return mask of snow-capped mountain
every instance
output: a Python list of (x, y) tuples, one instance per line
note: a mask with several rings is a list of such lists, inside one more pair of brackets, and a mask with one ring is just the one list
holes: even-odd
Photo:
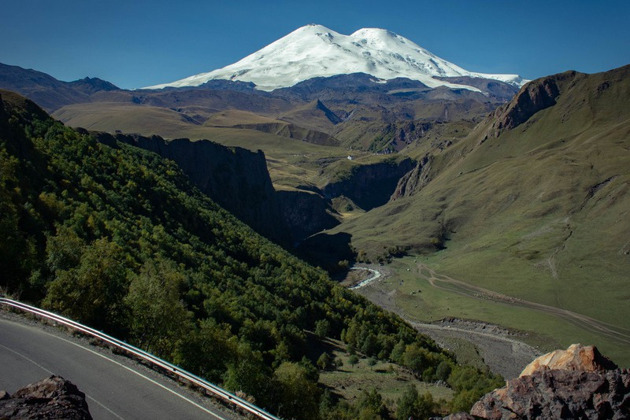
[(514, 74), (487, 74), (471, 72), (440, 58), (406, 38), (384, 29), (372, 28), (363, 28), (350, 35), (344, 35), (320, 25), (312, 24), (300, 28), (237, 62), (220, 69), (196, 75), (170, 83), (147, 87), (153, 89), (169, 87), (187, 87), (198, 86), (211, 80), (219, 79), (254, 83), (257, 89), (268, 91), (291, 86), (314, 77), (328, 77), (342, 74), (365, 73), (381, 80), (387, 80), (401, 77), (417, 80), (432, 88), (442, 86), (479, 90), (471, 86), (459, 85), (440, 80), (435, 77), (458, 77), (465, 76), (498, 80), (519, 87), (527, 81)]

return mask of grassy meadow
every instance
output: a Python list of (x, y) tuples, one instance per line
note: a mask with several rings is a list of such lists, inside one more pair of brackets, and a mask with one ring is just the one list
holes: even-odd
[[(573, 343), (579, 342), (586, 345), (596, 345), (600, 351), (621, 366), (630, 367), (630, 356), (627, 351), (629, 343), (597, 333), (586, 325), (540, 310), (524, 307), (515, 302), (497, 299), (462, 288), (437, 282), (443, 289), (432, 286), (428, 279), (426, 270), (419, 270), (419, 264), (429, 267), (441, 275), (449, 274), (459, 280), (466, 281), (465, 273), (461, 273), (462, 277), (456, 277), (448, 268), (449, 250), (441, 253), (430, 256), (409, 256), (395, 260), (387, 267), (393, 271), (391, 276), (379, 281), (377, 287), (385, 293), (393, 297), (395, 304), (408, 319), (420, 322), (433, 322), (449, 317), (471, 320), (477, 320), (499, 325), (519, 332), (518, 338), (544, 352), (567, 347)], [(616, 312), (617, 308), (609, 307), (609, 312)], [(599, 302), (599, 306), (607, 307), (603, 302)]]

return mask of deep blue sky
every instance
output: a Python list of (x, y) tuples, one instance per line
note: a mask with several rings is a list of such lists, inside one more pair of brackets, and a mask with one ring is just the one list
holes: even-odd
[(388, 29), (408, 38), (437, 55), (468, 70), (491, 73), (516, 73), (531, 79), (571, 69), (589, 73), (607, 70), (630, 63), (630, 0), (529, 0), (437, 0), (431, 1), (359, 0), (262, 1), (121, 0), (4, 0), (0, 10), (2, 21), (0, 28), (0, 62), (43, 71), (61, 80), (70, 81), (88, 76), (102, 78), (124, 88), (136, 88), (175, 80), (228, 65), (304, 25), (316, 22), (345, 35), (363, 27), (378, 27)]

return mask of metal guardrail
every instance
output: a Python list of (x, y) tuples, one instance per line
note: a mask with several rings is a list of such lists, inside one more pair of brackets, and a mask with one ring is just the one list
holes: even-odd
[(216, 397), (247, 412), (265, 420), (281, 420), (247, 401), (193, 374), (140, 349), (126, 343), (113, 337), (51, 312), (10, 299), (6, 298), (0, 298), (0, 303), (54, 321), (101, 340), (107, 343), (132, 354), (137, 357), (165, 370), (202, 388)]

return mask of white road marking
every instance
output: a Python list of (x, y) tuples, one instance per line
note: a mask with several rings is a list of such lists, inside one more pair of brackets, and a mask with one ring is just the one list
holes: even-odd
[[(226, 420), (225, 418), (218, 415), (186, 397), (167, 387), (142, 374), (110, 358), (106, 356), (79, 344), (55, 335), (42, 331), (43, 333), (92, 353), (113, 363), (141, 377), (159, 387), (184, 400), (205, 412), (220, 420)], [(7, 349), (15, 353), (48, 372), (54, 374), (45, 368), (28, 358), (8, 348)], [(94, 400), (99, 405), (111, 412), (111, 410)], [(122, 419), (123, 418), (112, 412), (118, 418)]]

